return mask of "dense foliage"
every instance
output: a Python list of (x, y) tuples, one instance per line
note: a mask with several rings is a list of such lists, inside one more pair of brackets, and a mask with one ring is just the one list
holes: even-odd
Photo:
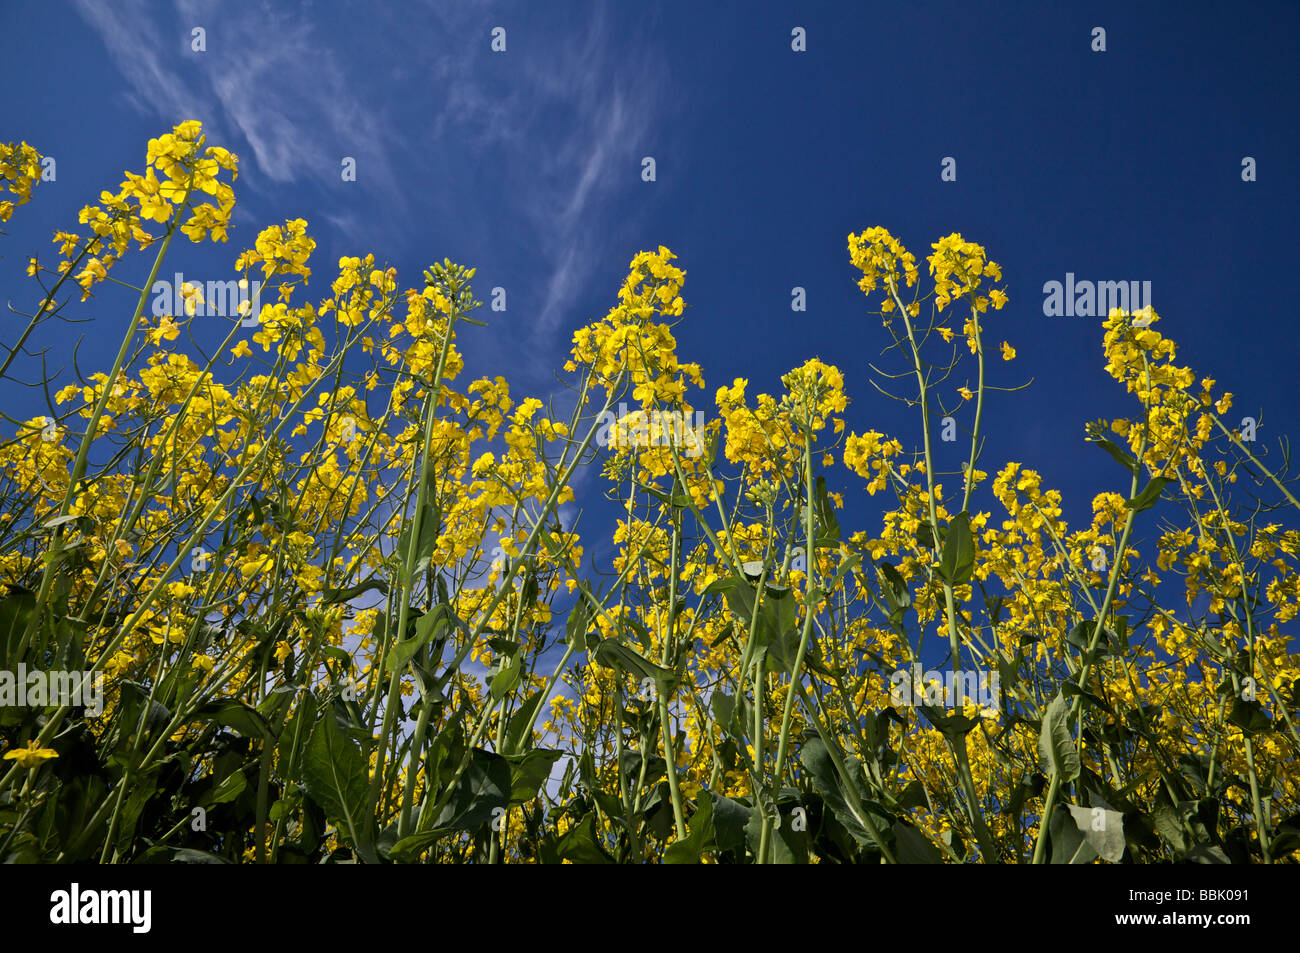
[[(314, 243), (302, 219), (267, 228), (234, 262), (237, 277), (264, 283), (260, 311), (209, 324), (228, 334), (210, 353), (191, 335), (204, 289), (186, 289), (183, 313), (155, 316), (147, 306), (177, 232), (194, 243), (227, 241), (238, 158), (206, 142), (196, 121), (150, 141), (143, 175), (131, 174), (56, 238), (60, 261), (30, 259), (44, 302), (6, 346), (0, 374), (14, 387), (28, 353), (68, 310), (92, 298), (95, 321), (135, 308), (107, 372), (43, 382), (49, 414), (24, 420), (0, 444), (0, 670), (80, 673), (78, 684), (103, 686), (102, 713), (68, 702), (0, 706), (0, 857), (17, 862), (1278, 862), (1300, 848), (1299, 661), (1284, 630), (1300, 610), (1298, 504), (1284, 468), (1228, 419), (1233, 397), (1178, 364), (1156, 314), (1115, 310), (1104, 324), (1104, 368), (1132, 396), (1130, 417), (1089, 423), (1083, 435), (1115, 460), (1116, 486), (1092, 499), (1091, 526), (1067, 527), (1060, 498), (1028, 465), (980, 469), (987, 359), (1013, 360), (1013, 347), (985, 340), (1006, 302), (1000, 266), (959, 234), (939, 240), (928, 257), (928, 275), (896, 238), (880, 227), (848, 237), (893, 366), (879, 371), (919, 413), (915, 434), (846, 433), (841, 371), (814, 358), (789, 372), (778, 395), (751, 395), (745, 379), (717, 389), (710, 402), (700, 366), (678, 360), (684, 274), (667, 248), (637, 254), (609, 314), (575, 333), (556, 402), (512, 396), (505, 378), (464, 381), (457, 336), (479, 332), (472, 271), (444, 261), (406, 291), (372, 256), (343, 258), (323, 300), (305, 300)], [(39, 155), (27, 144), (0, 146), (0, 180), (21, 206), (39, 179)], [(880, 519), (863, 531), (840, 526), (844, 500), (827, 489), (848, 479)], [(113, 276), (122, 259), (145, 250), (154, 256), (143, 287)], [(961, 471), (942, 473), (934, 452), (960, 427)]]

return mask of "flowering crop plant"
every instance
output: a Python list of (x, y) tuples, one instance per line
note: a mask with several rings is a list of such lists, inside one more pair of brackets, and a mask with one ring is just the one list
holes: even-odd
[[(1113, 461), (1114, 482), (1092, 497), (1090, 525), (1066, 526), (1061, 497), (1029, 463), (985, 461), (985, 397), (1016, 348), (995, 328), (1008, 298), (1001, 268), (984, 247), (956, 233), (934, 241), (923, 262), (882, 226), (847, 236), (847, 255), (887, 359), (876, 386), (917, 412), (911, 434), (850, 431), (842, 369), (812, 358), (788, 371), (777, 394), (752, 393), (745, 378), (707, 391), (702, 367), (677, 352), (687, 273), (666, 246), (635, 255), (606, 315), (575, 332), (561, 374), (570, 410), (516, 392), (504, 377), (467, 380), (460, 343), (494, 330), (475, 316), (474, 269), (443, 259), (411, 287), (372, 255), (339, 259), (324, 298), (307, 298), (316, 243), (302, 218), (267, 227), (233, 259), (233, 283), (261, 288), (210, 353), (181, 340), (209, 292), (186, 284), (171, 315), (146, 307), (174, 241), (227, 243), (240, 161), (190, 120), (148, 142), (143, 164), (53, 237), (59, 260), (28, 259), (41, 301), (3, 351), (0, 376), (12, 377), (59, 317), (92, 298), (98, 321), (121, 314), (121, 345), (90, 372), (43, 378), (48, 414), (6, 421), (0, 448), (0, 672), (72, 672), (71, 683), (0, 705), (0, 859), (6, 862), (445, 863), (1295, 863), (1300, 854), (1300, 660), (1287, 633), (1300, 609), (1300, 504), (1284, 471), (1228, 420), (1234, 396), (1181, 364), (1152, 307), (1110, 310), (1097, 356), (1128, 408), (1125, 417), (1079, 422), (1078, 439)], [(41, 178), (36, 147), (0, 143), (0, 221), (22, 215)], [(628, 419), (690, 421), (689, 439), (609, 439)], [(938, 469), (933, 441), (959, 426), (966, 459), (957, 473)], [(838, 486), (882, 509), (872, 524), (851, 528)], [(114, 276), (133, 255), (150, 269), (142, 288)]]

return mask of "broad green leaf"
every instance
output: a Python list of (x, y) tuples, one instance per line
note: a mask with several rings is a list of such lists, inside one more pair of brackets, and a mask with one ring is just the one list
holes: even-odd
[(851, 808), (842, 788), (842, 784), (825, 744), (820, 737), (812, 736), (805, 741), (800, 752), (800, 762), (811, 774), (814, 787), (837, 820), (855, 840), (864, 845), (875, 843), (862, 822)]
[(346, 602), (369, 591), (376, 590), (386, 597), (389, 592), (389, 587), (386, 581), (379, 579), (372, 579), (352, 587), (346, 588), (326, 588), (321, 590), (322, 604), (328, 605)]
[(889, 611), (890, 624), (900, 625), (907, 609), (912, 603), (910, 590), (905, 580), (892, 564), (882, 561), (878, 568), (879, 581), (884, 599)]
[(815, 484), (815, 493), (813, 497), (813, 511), (815, 531), (815, 546), (820, 547), (834, 547), (840, 542), (841, 530), (827, 491), (825, 477), (817, 476)]
[(1112, 711), (1109, 705), (1100, 697), (1092, 692), (1082, 689), (1072, 681), (1067, 681), (1062, 683), (1061, 689), (1065, 695), (1082, 697), (1087, 702), (1100, 710), (1108, 712)]
[(1136, 460), (1129, 452), (1110, 440), (1100, 436), (1101, 430), (1097, 428), (1095, 437), (1091, 436), (1087, 439), (1103, 449), (1118, 463), (1131, 473), (1136, 475), (1138, 468)]
[(738, 581), (734, 576), (726, 576), (713, 581), (703, 590), (702, 595), (707, 595), (725, 592), (737, 585)]
[(929, 705), (917, 705), (918, 708), (935, 727), (951, 740), (958, 742), (979, 724), (978, 719), (961, 714), (948, 714), (942, 709)]
[(527, 698), (509, 720), (504, 741), (503, 752), (508, 755), (519, 753), (533, 741), (529, 730), (534, 721), (534, 716), (543, 701), (544, 691), (539, 689)]
[(1151, 507), (1158, 501), (1165, 486), (1171, 481), (1163, 477), (1158, 476), (1153, 478), (1139, 494), (1133, 499), (1126, 501), (1125, 506), (1132, 509), (1136, 512), (1140, 512)]
[(699, 864), (701, 855), (713, 837), (713, 801), (709, 796), (699, 797), (697, 808), (688, 825), (689, 833), (685, 839), (674, 842), (666, 848), (663, 861), (666, 864)]
[(1061, 782), (1070, 782), (1079, 775), (1080, 764), (1072, 735), (1068, 723), (1069, 719), (1068, 706), (1063, 693), (1057, 693), (1045, 711), (1040, 732), (1039, 745), (1040, 758), (1045, 772), (1049, 775), (1059, 774)]
[(638, 653), (612, 638), (606, 638), (599, 643), (594, 654), (595, 661), (608, 667), (620, 667), (641, 679), (653, 678), (661, 691), (671, 691), (677, 685), (677, 676), (675, 671), (649, 661)]
[(1248, 734), (1256, 734), (1273, 730), (1273, 723), (1258, 701), (1247, 701), (1237, 697), (1227, 718), (1229, 722)]
[(213, 789), (209, 797), (212, 803), (225, 803), (233, 800), (243, 793), (247, 785), (247, 778), (242, 771), (236, 771), (228, 776)]
[(310, 726), (315, 723), (317, 710), (316, 699), (310, 691), (304, 691), (298, 706), (281, 732), (277, 749), (277, 768), (282, 777), (291, 777), (291, 762), (294, 752), (294, 746), (304, 747), (309, 737)]
[[(809, 834), (805, 831), (794, 831), (790, 815), (784, 813), (780, 818), (779, 826), (774, 822), (769, 841), (770, 851), (770, 861), (776, 864), (806, 864), (808, 860)], [(750, 814), (745, 830), (746, 842), (751, 854), (757, 856), (761, 841), (761, 830), (762, 812), (755, 810)], [(780, 810), (769, 801), (768, 811)]]
[(457, 828), (440, 828), (404, 837), (397, 841), (388, 851), (388, 857), (392, 860), (399, 863), (411, 863), (415, 861), (423, 850), (440, 840), (457, 832)]
[(490, 694), (494, 701), (500, 700), (507, 694), (519, 683), (522, 673), (524, 659), (523, 654), (519, 653), (509, 660), (497, 673), (492, 679), (490, 685)]
[(1099, 856), (1097, 852), (1085, 837), (1077, 824), (1071, 811), (1061, 804), (1057, 804), (1052, 814), (1049, 826), (1051, 849), (1050, 864), (1089, 864)]
[(1016, 784), (1001, 811), (1004, 816), (1018, 817), (1022, 814), (1027, 800), (1041, 795), (1047, 783), (1047, 778), (1037, 772), (1022, 779)]
[[(427, 501), (422, 510), (414, 564), (412, 568), (413, 572), (418, 574), (428, 568), (430, 558), (435, 550), (439, 533), (440, 513), (436, 505)], [(409, 554), (411, 534), (414, 518), (404, 525), (397, 539), (396, 554), (404, 564)]]
[(937, 847), (921, 832), (906, 822), (900, 820), (895, 822), (892, 828), (895, 836), (894, 851), (898, 863), (911, 864), (943, 864), (943, 856)]
[(952, 518), (948, 526), (940, 563), (935, 571), (940, 577), (954, 586), (969, 582), (973, 573), (975, 558), (975, 549), (971, 530), (970, 515), (968, 511), (963, 511)]
[(0, 602), (0, 670), (10, 670), (16, 667), (17, 659), (11, 664), (11, 655), (15, 653), (30, 620), (35, 607), (35, 595), (31, 590), (11, 584), (8, 593)]
[(474, 830), (493, 818), (495, 809), (508, 809), (513, 788), (512, 767), (507, 758), (476, 747), (472, 752), (470, 761), (458, 782), (453, 797), (434, 824), (436, 828), (455, 828), (463, 830)]
[(557, 845), (557, 853), (560, 859), (566, 859), (575, 864), (608, 864), (613, 862), (598, 841), (594, 830), (595, 818), (594, 813), (588, 813), (580, 822), (565, 833)]
[(1123, 814), (1100, 807), (1088, 808), (1070, 804), (1066, 804), (1079, 830), (1093, 851), (1104, 859), (1117, 864), (1122, 858), (1126, 847), (1123, 828)]
[(569, 613), (566, 623), (566, 642), (576, 653), (587, 649), (586, 634), (591, 625), (593, 614), (585, 595), (580, 592), (578, 598)]
[(323, 808), (328, 819), (344, 834), (355, 849), (364, 856), (370, 850), (372, 823), (367, 813), (369, 786), (368, 769), (360, 748), (328, 712), (315, 726), (305, 752), (302, 764), (303, 779), (309, 796)]
[(275, 735), (266, 719), (255, 709), (235, 699), (224, 699), (205, 703), (195, 710), (190, 720), (210, 721), (227, 727), (248, 738), (259, 738), (272, 743), (275, 739)]
[(536, 748), (524, 754), (507, 756), (512, 768), (511, 805), (520, 805), (536, 798), (540, 789), (550, 777), (554, 765), (563, 754), (559, 750)]
[(745, 847), (745, 830), (750, 821), (753, 809), (737, 801), (715, 792), (709, 792), (714, 802), (713, 821), (715, 839), (718, 850), (729, 850), (741, 855)]

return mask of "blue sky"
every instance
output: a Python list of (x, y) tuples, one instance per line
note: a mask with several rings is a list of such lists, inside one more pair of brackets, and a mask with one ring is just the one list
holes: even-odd
[[(302, 216), (319, 242), (310, 296), (324, 298), (338, 256), (373, 253), (418, 287), (422, 267), (445, 256), (478, 268), (476, 291), (506, 287), (508, 310), (462, 336), (470, 376), (504, 374), (516, 395), (549, 395), (573, 330), (607, 312), (634, 253), (667, 244), (688, 274), (678, 356), (703, 364), (708, 394), (742, 376), (753, 393), (780, 391), (779, 375), (815, 355), (842, 368), (850, 396), (849, 425), (919, 441), (915, 412), (876, 395), (868, 377), (886, 339), (855, 285), (846, 234), (883, 224), (923, 258), (933, 240), (954, 231), (983, 244), (1003, 268), (1011, 304), (987, 320), (987, 337), (1016, 346), (1015, 362), (993, 361), (993, 383), (1029, 389), (990, 397), (984, 470), (1018, 459), (1063, 492), (1071, 526), (1087, 520), (1093, 493), (1128, 489), (1124, 472), (1083, 438), (1084, 422), (1137, 410), (1102, 370), (1100, 318), (1043, 316), (1043, 283), (1064, 278), (1150, 281), (1163, 332), (1180, 343), (1179, 360), (1238, 396), (1235, 410), (1261, 418), (1261, 441), (1297, 434), (1294, 316), (1279, 283), (1296, 273), (1292, 235), (1300, 203), (1295, 182), (1298, 6), (1260, 3), (1239, 11), (1208, 4), (878, 3), (206, 3), (54, 2), (0, 6), (0, 52), (13, 90), (0, 107), (0, 140), (24, 139), (57, 160), (57, 177), (16, 213), (0, 243), (0, 287), (20, 307), (37, 293), (22, 269), (32, 250), (53, 261), (52, 230), (75, 227), (77, 209), (142, 165), (146, 140), (191, 117), (241, 158), (235, 231), (226, 246), (174, 248), (174, 268), (220, 278), (263, 226)], [(81, 360), (115, 350), (129, 312), (91, 301), (72, 312), (94, 320), (47, 336), (51, 367), (68, 366), (75, 334), (85, 335)], [(0, 399), (13, 417), (42, 413), (31, 392), (0, 381)], [(846, 527), (877, 530), (877, 503), (852, 497)], [(841, 466), (829, 486), (855, 494), (862, 484)], [(806, 288), (808, 311), (791, 313), (792, 287)], [(341, 181), (342, 157), (357, 158), (357, 182)], [(940, 181), (940, 161), (956, 158), (957, 181)], [(656, 158), (657, 181), (641, 181), (642, 157)], [(1258, 181), (1241, 181), (1244, 156), (1256, 159)], [(506, 29), (506, 52), (491, 51), (492, 28)], [(191, 51), (192, 28), (206, 30), (206, 52)], [(806, 29), (807, 51), (791, 50), (793, 28)], [(1106, 29), (1106, 52), (1090, 49), (1095, 26)], [(9, 342), (26, 321), (7, 314)]]

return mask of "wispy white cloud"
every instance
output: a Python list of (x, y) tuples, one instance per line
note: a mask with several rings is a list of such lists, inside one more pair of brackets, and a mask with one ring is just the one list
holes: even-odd
[[(355, 152), (355, 143), (366, 144), (367, 174), (378, 188), (394, 193), (398, 183), (388, 156), (388, 132), (378, 114), (365, 107), (353, 77), (309, 16), (285, 14), (272, 5), (178, 0), (172, 10), (135, 0), (107, 4), (78, 0), (78, 11), (97, 32), (132, 89), (131, 103), (145, 113), (152, 112), (170, 124), (185, 118), (200, 118), (237, 132), (248, 144), (256, 170), (271, 183), (338, 180), (342, 156)], [(191, 30), (204, 28), (204, 51), (190, 50)]]
[[(638, 177), (641, 151), (672, 100), (665, 65), (653, 49), (628, 50), (618, 39), (604, 4), (559, 15), (523, 4), (501, 8), (480, 3), (373, 9), (367, 5), (320, 11), (309, 4), (290, 13), (266, 0), (175, 0), (171, 8), (135, 1), (76, 0), (81, 14), (101, 38), (129, 86), (128, 101), (168, 123), (200, 117), (223, 144), (245, 143), (242, 181), (262, 195), (287, 182), (337, 189), (342, 157), (356, 157), (360, 187), (379, 190), (369, 205), (383, 214), (365, 216), (347, 202), (331, 201), (316, 215), (359, 243), (381, 236), (392, 255), (394, 242), (426, 241), (432, 228), (452, 229), (457, 245), (500, 241), (503, 233), (536, 255), (520, 280), (541, 289), (526, 337), (499, 344), (534, 382), (549, 378), (559, 332), (598, 266), (607, 268), (610, 236), (631, 223), (610, 217), (608, 198)], [(452, 186), (486, 168), (497, 191), (467, 197)], [(490, 50), (490, 29), (497, 21), (508, 25), (508, 51), (499, 55)], [(205, 28), (206, 52), (190, 51), (191, 29)], [(502, 214), (482, 215), (484, 206)]]
[(508, 23), (506, 53), (494, 54), (488, 50), (489, 19), (478, 9), (437, 10), (441, 29), (449, 36), (474, 36), (476, 41), (446, 44), (430, 66), (446, 94), (443, 107), (433, 122), (434, 138), (464, 140), (477, 150), (492, 150), (512, 176), (511, 209), (529, 230), (528, 245), (539, 250), (545, 290), (539, 312), (533, 316), (529, 358), (537, 370), (549, 365), (552, 355), (538, 353), (551, 344), (571, 302), (592, 276), (594, 263), (607, 264), (606, 243), (611, 225), (600, 200), (639, 175), (641, 135), (656, 127), (670, 98), (666, 66), (649, 48), (629, 55), (622, 46), (616, 48), (604, 4), (584, 10), (582, 21), (550, 23), (544, 33), (536, 25), (538, 18), (520, 23), (519, 16), (502, 16), (499, 22)]

